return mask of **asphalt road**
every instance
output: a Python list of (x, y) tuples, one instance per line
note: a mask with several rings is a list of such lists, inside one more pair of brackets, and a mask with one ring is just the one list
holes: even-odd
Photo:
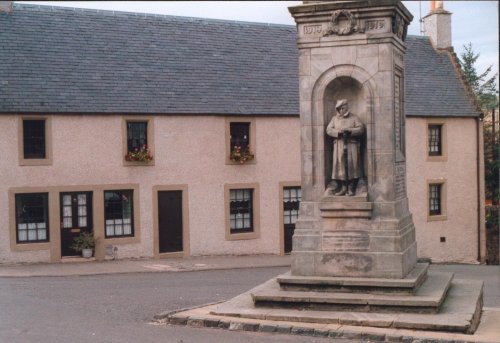
[(0, 278), (0, 342), (30, 343), (87, 342), (147, 343), (152, 342), (194, 343), (249, 342), (253, 343), (270, 342), (331, 342), (331, 340), (315, 338), (261, 333), (241, 332), (213, 329), (200, 329), (177, 326), (156, 325), (151, 323), (154, 315), (166, 310), (173, 310), (228, 299), (249, 289), (290, 268), (255, 268), (247, 269), (168, 273), (149, 273), (69, 277)]
[[(159, 325), (151, 322), (155, 314), (168, 310), (174, 310), (229, 299), (289, 269), (289, 267), (261, 268), (189, 272), (143, 273), (85, 276), (13, 278), (0, 278), (0, 343), (46, 343), (70, 342), (141, 343), (157, 342), (188, 343), (210, 343), (239, 342), (261, 343), (274, 342), (314, 343), (331, 342), (331, 340), (310, 337), (208, 329), (200, 329), (181, 326)], [(457, 278), (481, 279), (485, 281), (485, 307), (500, 307), (500, 274), (498, 266), (432, 265), (431, 270), (454, 271)]]

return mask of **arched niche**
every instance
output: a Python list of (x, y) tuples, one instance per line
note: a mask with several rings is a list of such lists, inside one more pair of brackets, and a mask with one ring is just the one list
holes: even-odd
[(374, 181), (374, 148), (373, 144), (374, 138), (374, 104), (376, 100), (374, 96), (375, 86), (369, 76), (363, 69), (356, 66), (343, 66), (334, 67), (324, 73), (316, 82), (313, 92), (313, 102), (319, 105), (313, 109), (313, 120), (315, 124), (323, 127), (323, 139), (317, 142), (318, 150), (323, 152), (319, 158), (324, 160), (319, 165), (323, 166), (322, 170), (317, 170), (317, 181), (325, 190), (331, 181), (333, 139), (326, 134), (326, 127), (336, 112), (335, 105), (338, 99), (348, 99), (350, 111), (358, 116), (365, 125), (365, 133), (362, 139), (363, 171), (363, 178), (358, 186), (357, 194), (369, 194), (369, 189)]

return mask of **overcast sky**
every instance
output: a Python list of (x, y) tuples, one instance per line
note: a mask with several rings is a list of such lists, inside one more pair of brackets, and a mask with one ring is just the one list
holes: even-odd
[[(133, 12), (150, 13), (244, 21), (294, 25), (294, 21), (288, 11), (287, 7), (302, 4), (302, 1), (174, 1), (29, 1), (34, 4), (40, 4), (101, 9)], [(471, 42), (476, 53), (480, 53), (480, 57), (476, 65), (478, 72), (484, 71), (489, 65), (493, 65), (494, 72), (498, 72), (499, 56), (498, 48), (499, 44), (498, 19), (499, 10), (497, 1), (445, 1), (445, 9), (453, 13), (452, 20), (452, 38), (455, 51), (459, 57), (463, 50), (463, 45)], [(430, 1), (402, 1), (414, 17), (407, 33), (414, 35), (420, 35), (420, 29), (419, 18), (426, 15), (430, 8)], [(17, 1), (24, 3), (28, 3), (28, 1)]]

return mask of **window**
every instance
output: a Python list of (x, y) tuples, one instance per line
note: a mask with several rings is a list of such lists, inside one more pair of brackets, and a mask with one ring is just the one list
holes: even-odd
[(284, 187), (283, 192), (283, 198), (284, 206), (283, 219), (285, 225), (290, 224), (295, 224), (298, 217), (299, 210), (299, 206), (301, 199), (301, 187)]
[(105, 238), (120, 237), (130, 237), (134, 235), (133, 220), (133, 190), (113, 190), (111, 191), (104, 191), (104, 198), (105, 230)]
[(52, 150), (51, 127), (51, 116), (19, 116), (18, 123), (18, 149), (19, 165), (24, 166), (31, 166), (52, 165)]
[(144, 145), (148, 146), (147, 134), (147, 130), (148, 122), (146, 121), (144, 122), (134, 121), (132, 122), (127, 122), (127, 152), (134, 151), (136, 149), (140, 150)]
[(428, 152), (429, 156), (441, 156), (442, 154), (442, 125), (429, 125), (428, 128)]
[(29, 120), (25, 119), (23, 122), (23, 151), (25, 159), (42, 159), (46, 158), (45, 137), (45, 120)]
[(429, 184), (429, 214), (430, 216), (441, 215), (443, 214), (442, 209), (442, 184)]
[(283, 253), (290, 253), (292, 250), (292, 239), (295, 229), (295, 225), (298, 218), (299, 212), (299, 207), (301, 199), (301, 190), (300, 186), (288, 186), (283, 188), (283, 203), (282, 207), (283, 211), (282, 215), (283, 233)]
[(154, 155), (154, 118), (141, 116), (127, 116), (122, 118), (122, 143), (123, 165), (126, 166), (154, 166), (155, 162)]
[(256, 239), (260, 237), (260, 222), (259, 183), (236, 183), (234, 184), (224, 184), (225, 226), (225, 239), (229, 241), (238, 240), (243, 240)]
[(48, 195), (49, 193), (32, 193), (28, 194), (15, 194), (16, 226), (16, 239), (17, 243), (49, 242)]
[(225, 143), (226, 149), (226, 164), (230, 165), (235, 164), (256, 164), (255, 124), (255, 118), (249, 118), (227, 117), (225, 125), (226, 125), (225, 135), (226, 139)]
[(248, 232), (253, 232), (253, 189), (230, 189), (230, 234)]
[(230, 122), (230, 149), (234, 149), (235, 147), (239, 147), (243, 150), (247, 148), (250, 143), (250, 122)]

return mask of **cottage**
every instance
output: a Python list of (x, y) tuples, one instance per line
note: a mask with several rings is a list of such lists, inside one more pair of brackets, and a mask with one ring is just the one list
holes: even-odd
[[(277, 25), (21, 4), (15, 4), (0, 11), (0, 175), (0, 262), (58, 262), (76, 254), (70, 248), (73, 237), (91, 230), (98, 239), (95, 258), (101, 260), (114, 255), (120, 258), (236, 254), (283, 254), (291, 250), (291, 238), (300, 200), (300, 142), (298, 62), (295, 26)], [(409, 202), (416, 227), (419, 256), (438, 261), (475, 262), (484, 260), (484, 215), (481, 117), (464, 83), (449, 42), (443, 42), (429, 28), (430, 37), (407, 36), (406, 75), (400, 90), (406, 92), (406, 141)], [(429, 23), (447, 31), (448, 14), (441, 8), (429, 14)]]

